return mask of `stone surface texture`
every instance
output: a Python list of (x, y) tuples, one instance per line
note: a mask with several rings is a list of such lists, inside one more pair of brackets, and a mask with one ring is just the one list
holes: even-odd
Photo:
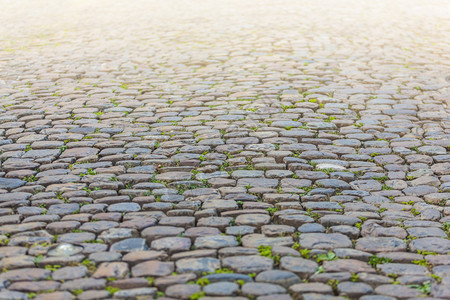
[(443, 0), (317, 1), (295, 0), (86, 1), (0, 0), (0, 299), (200, 299), (363, 299), (426, 298), (450, 299), (450, 122), (449, 113), (450, 91), (450, 2)]

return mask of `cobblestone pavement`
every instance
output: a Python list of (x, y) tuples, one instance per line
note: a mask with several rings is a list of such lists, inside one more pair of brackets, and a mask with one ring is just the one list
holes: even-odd
[(0, 54), (0, 299), (152, 299), (156, 297), (169, 299), (345, 299), (384, 300), (422, 297), (450, 299), (450, 127), (448, 106), (450, 91), (450, 1), (79, 1), (1, 1)]

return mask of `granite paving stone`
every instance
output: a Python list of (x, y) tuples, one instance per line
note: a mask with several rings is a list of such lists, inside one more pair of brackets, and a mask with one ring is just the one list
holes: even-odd
[(294, 0), (141, 1), (16, 1), (0, 0), (0, 241), (0, 299), (355, 299), (372, 300), (449, 298), (450, 208), (450, 74), (450, 49), (449, 0), (314, 1)]

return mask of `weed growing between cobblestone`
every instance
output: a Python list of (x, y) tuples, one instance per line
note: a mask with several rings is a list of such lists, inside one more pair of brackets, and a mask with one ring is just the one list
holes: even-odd
[(420, 284), (409, 285), (409, 287), (414, 288), (418, 290), (422, 293), (428, 295), (430, 294), (431, 290), (431, 282), (429, 281), (427, 281)]
[(258, 247), (259, 255), (262, 256), (267, 257), (273, 260), (275, 265), (278, 265), (280, 262), (280, 256), (278, 255), (274, 255), (272, 252), (272, 248), (271, 246), (267, 246), (261, 245)]
[(383, 257), (379, 257), (374, 255), (369, 258), (369, 264), (376, 269), (379, 264), (383, 264), (387, 263), (392, 262), (392, 259)]
[(327, 261), (336, 260), (337, 258), (336, 254), (331, 251), (326, 252), (328, 253), (321, 253), (314, 256), (317, 262), (319, 263), (323, 261)]

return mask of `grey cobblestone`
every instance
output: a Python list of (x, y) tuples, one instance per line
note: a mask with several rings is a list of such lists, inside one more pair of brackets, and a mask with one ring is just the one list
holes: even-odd
[(253, 0), (211, 1), (12, 1), (0, 0), (0, 233), (0, 299), (191, 299), (220, 297), (224, 299), (384, 299), (425, 297), (450, 298), (450, 199), (449, 46), (444, 42), (450, 39), (449, 2), (444, 0), (356, 1)]

